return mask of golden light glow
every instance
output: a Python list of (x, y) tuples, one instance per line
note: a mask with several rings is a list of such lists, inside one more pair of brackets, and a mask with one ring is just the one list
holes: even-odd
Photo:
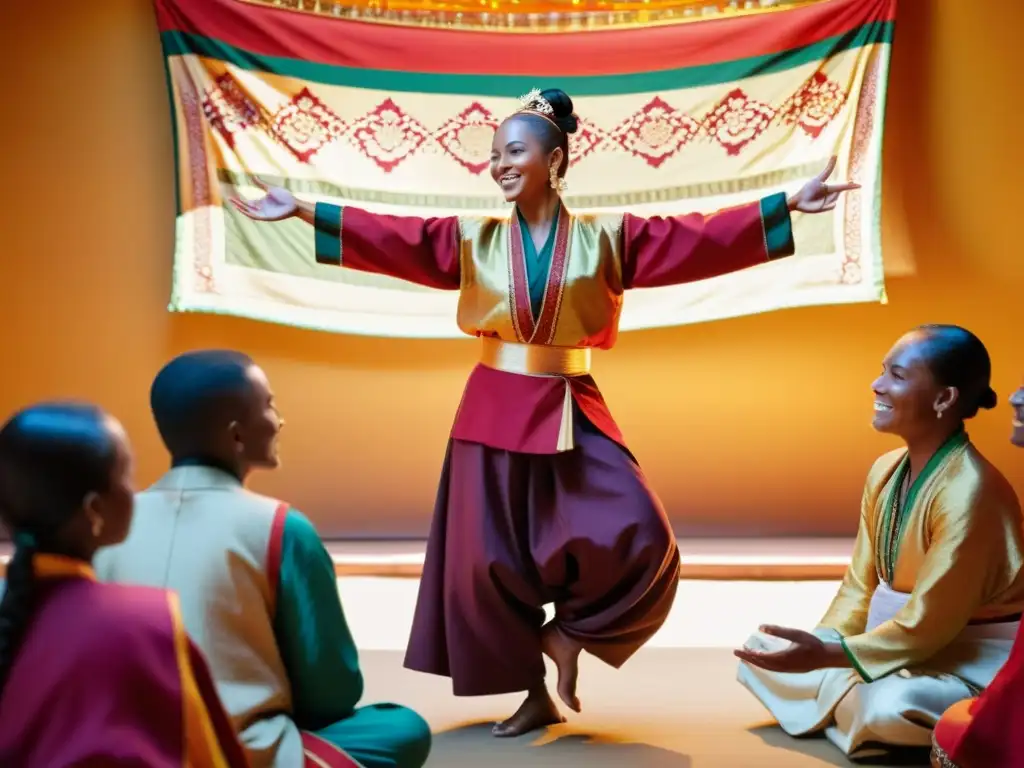
[[(326, 538), (425, 537), (452, 421), (479, 350), (472, 340), (387, 339), (315, 332), (226, 316), (167, 313), (170, 254), (174, 246), (175, 160), (153, 5), (133, 0), (57, 4), (1, 1), (0, 50), (17, 51), (18, 77), (7, 77), (5, 97), (33, 120), (0, 120), (0, 138), (8, 187), (35, 192), (8, 196), (4, 210), (4, 249), (0, 272), (0, 314), (5, 356), (18, 363), (17, 375), (0, 376), (0, 414), (43, 399), (77, 397), (113, 409), (133, 439), (139, 488), (166, 472), (168, 460), (149, 409), (148, 389), (154, 375), (171, 357), (189, 349), (230, 348), (253, 354), (268, 374), (288, 425), (282, 434), (283, 467), (253, 475), (253, 488), (302, 509)], [(921, 275), (891, 281), (889, 306), (845, 305), (782, 311), (694, 326), (624, 333), (613, 353), (595, 356), (594, 374), (643, 471), (680, 533), (692, 544), (695, 536), (851, 536), (856, 529), (865, 477), (875, 458), (900, 443), (871, 429), (872, 383), (882, 357), (900, 334), (919, 323), (952, 320), (980, 334), (993, 358), (994, 388), (1004, 397), (1018, 387), (1024, 370), (1021, 317), (1024, 258), (1010, 226), (1024, 211), (1024, 188), (1012, 168), (1024, 168), (1024, 146), (1008, 134), (1007, 94), (1020, 91), (1019, 54), (1024, 2), (980, 3), (902, 2), (890, 80), (884, 144), (882, 246), (887, 258), (905, 248), (923, 262)], [(1009, 444), (1010, 410), (1005, 403), (971, 421), (970, 435), (1024, 498), (1024, 451)], [(57, 192), (74, 203), (60, 210), (65, 226), (54, 226), (54, 208), (38, 201)], [(80, 116), (69, 133), (65, 114)], [(755, 622), (772, 613), (753, 609)]]
[(294, 11), (313, 13), (354, 20), (402, 25), (450, 28), (474, 28), (513, 32), (578, 31), (694, 21), (714, 16), (761, 13), (824, 1), (820, 0), (238, 0)]

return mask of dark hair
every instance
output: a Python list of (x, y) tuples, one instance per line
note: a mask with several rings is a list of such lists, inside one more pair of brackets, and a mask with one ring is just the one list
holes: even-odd
[(558, 170), (559, 177), (564, 177), (569, 164), (569, 155), (568, 136), (577, 132), (579, 126), (572, 99), (561, 89), (546, 89), (541, 92), (541, 96), (551, 105), (554, 114), (548, 119), (542, 116), (528, 112), (516, 113), (515, 117), (527, 120), (533, 128), (545, 151), (549, 153), (560, 147), (563, 152), (563, 158)]
[(252, 386), (247, 373), (254, 363), (250, 357), (240, 352), (228, 350), (202, 350), (182, 354), (165, 365), (155, 377), (150, 394), (151, 409), (159, 432), (166, 447), (173, 457), (180, 458), (208, 449), (207, 441), (218, 422), (228, 423), (237, 405)]
[(997, 395), (990, 385), (991, 371), (991, 361), (987, 349), (978, 337), (960, 326), (939, 324), (927, 324), (918, 327), (917, 331), (924, 335), (923, 347), (926, 364), (939, 385), (945, 387), (955, 387), (959, 392), (961, 419), (973, 418), (980, 409), (993, 409), (998, 403)]
[(108, 491), (117, 451), (108, 426), (108, 416), (102, 409), (88, 404), (64, 403), (42, 403), (27, 408), (14, 415), (0, 430), (0, 518), (13, 536), (16, 550), (8, 565), (6, 590), (0, 605), (0, 691), (5, 684), (34, 606), (33, 554), (50, 549), (57, 531), (71, 519), (89, 493)]

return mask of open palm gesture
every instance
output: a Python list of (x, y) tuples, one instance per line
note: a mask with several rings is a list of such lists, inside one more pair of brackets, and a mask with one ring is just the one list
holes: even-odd
[(832, 156), (824, 170), (805, 184), (798, 192), (789, 199), (788, 204), (791, 211), (799, 211), (805, 213), (820, 213), (834, 209), (842, 193), (859, 188), (859, 184), (850, 182), (830, 184), (826, 183), (836, 167), (838, 157)]
[(258, 221), (271, 222), (279, 221), (296, 215), (298, 208), (297, 202), (292, 193), (282, 187), (271, 187), (257, 177), (253, 177), (254, 184), (266, 193), (260, 200), (247, 200), (238, 196), (232, 197), (231, 202), (237, 209), (250, 218)]
[(738, 649), (733, 652), (735, 656), (751, 665), (770, 671), (789, 673), (802, 673), (816, 670), (828, 665), (825, 643), (820, 639), (807, 631), (770, 625), (761, 627), (761, 633), (790, 642), (779, 650), (756, 650), (749, 648)]

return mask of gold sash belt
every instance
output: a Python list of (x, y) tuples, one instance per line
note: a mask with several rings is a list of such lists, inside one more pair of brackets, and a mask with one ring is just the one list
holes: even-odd
[(567, 377), (586, 375), (590, 372), (591, 348), (554, 347), (507, 342), (489, 337), (482, 337), (481, 364), (490, 368), (509, 373), (533, 376), (560, 377), (565, 381), (565, 388), (560, 425), (556, 445), (556, 452), (571, 451), (574, 447), (573, 424), (573, 396)]
[(591, 365), (591, 348), (556, 347), (506, 342), (495, 338), (483, 337), (480, 362), (487, 367), (510, 373), (538, 376), (579, 376), (589, 374)]

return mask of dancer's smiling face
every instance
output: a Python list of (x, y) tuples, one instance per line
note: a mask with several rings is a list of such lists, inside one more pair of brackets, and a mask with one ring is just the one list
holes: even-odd
[(501, 189), (508, 202), (535, 200), (549, 194), (551, 187), (551, 167), (555, 168), (559, 175), (564, 174), (565, 152), (560, 145), (561, 139), (558, 128), (541, 116), (521, 113), (505, 120), (496, 132), (492, 144), (490, 167), (492, 177)]

